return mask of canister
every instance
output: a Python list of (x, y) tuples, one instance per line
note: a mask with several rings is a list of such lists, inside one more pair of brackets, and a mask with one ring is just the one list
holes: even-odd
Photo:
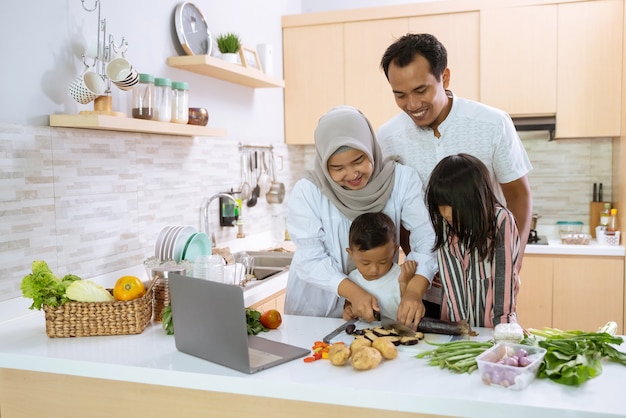
[(154, 82), (155, 86), (155, 92), (154, 119), (165, 122), (170, 122), (172, 114), (171, 107), (171, 81), (169, 78), (157, 77)]
[(154, 84), (155, 78), (152, 74), (140, 73), (139, 76), (139, 81), (137, 85), (135, 85), (132, 91), (132, 117), (142, 119), (154, 119), (154, 102), (155, 88)]
[(171, 121), (176, 123), (187, 124), (189, 119), (189, 109), (188, 105), (189, 91), (188, 82), (183, 82), (175, 81), (171, 83), (172, 93), (172, 101), (171, 106), (172, 112), (171, 117)]

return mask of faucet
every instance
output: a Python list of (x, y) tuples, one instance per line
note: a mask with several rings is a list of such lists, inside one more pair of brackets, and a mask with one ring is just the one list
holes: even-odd
[(235, 205), (239, 205), (236, 199), (232, 195), (224, 193), (218, 193), (205, 200), (200, 210), (201, 214), (201, 218), (200, 227), (202, 227), (202, 219), (204, 219), (204, 231), (210, 239), (213, 248), (217, 247), (216, 246), (216, 242), (214, 234), (210, 232), (209, 209), (210, 203), (214, 200), (218, 198), (223, 198), (230, 199)]

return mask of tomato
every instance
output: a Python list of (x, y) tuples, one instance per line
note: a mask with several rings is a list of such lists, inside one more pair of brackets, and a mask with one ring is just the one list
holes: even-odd
[(113, 291), (113, 295), (116, 300), (120, 300), (125, 301), (132, 300), (141, 297), (147, 292), (143, 283), (138, 277), (132, 276), (121, 276), (117, 281), (114, 287)]
[(271, 310), (266, 311), (260, 316), (260, 321), (264, 327), (271, 329), (275, 329), (279, 327), (282, 323), (282, 318), (280, 312), (274, 309), (269, 309)]

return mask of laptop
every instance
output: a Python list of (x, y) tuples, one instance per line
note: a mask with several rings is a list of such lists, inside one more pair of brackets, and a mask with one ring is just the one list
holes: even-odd
[(245, 373), (253, 373), (309, 355), (311, 350), (247, 334), (247, 323), (245, 311), (243, 289), (239, 286), (215, 282), (204, 279), (195, 278), (174, 273), (170, 273), (168, 277), (174, 328), (174, 337), (177, 350)]

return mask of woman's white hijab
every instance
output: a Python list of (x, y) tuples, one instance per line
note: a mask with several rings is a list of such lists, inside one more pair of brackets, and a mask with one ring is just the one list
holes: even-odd
[[(383, 159), (383, 155), (368, 119), (357, 109), (350, 106), (339, 106), (333, 108), (320, 118), (315, 133), (316, 156), (314, 170), (306, 171), (303, 176), (315, 184), (321, 191), (345, 216), (351, 220), (364, 213), (382, 211), (393, 189), (394, 184), (396, 156)], [(344, 188), (331, 179), (327, 166), (328, 159), (341, 147), (347, 147), (364, 152), (373, 164), (374, 169), (367, 185), (359, 190), (352, 190)]]

